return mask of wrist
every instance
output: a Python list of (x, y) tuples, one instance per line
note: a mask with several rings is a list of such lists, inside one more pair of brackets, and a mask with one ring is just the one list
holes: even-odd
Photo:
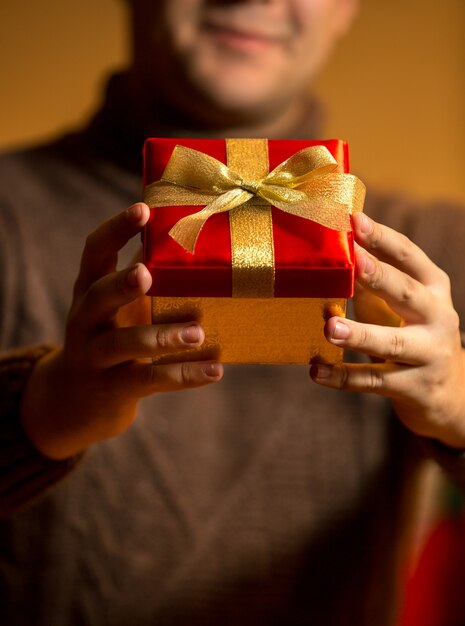
[(39, 360), (33, 370), (24, 391), (20, 414), (20, 418), (26, 435), (40, 453), (53, 460), (63, 460), (81, 453), (92, 444), (115, 436), (127, 429), (134, 419), (137, 407), (137, 400), (119, 395), (114, 388), (110, 388), (104, 383), (99, 385), (99, 372), (89, 372), (86, 368), (77, 370), (69, 365), (63, 349), (57, 349)]
[(37, 361), (24, 388), (20, 410), (20, 418), (24, 432), (34, 447), (44, 456), (54, 460), (63, 460), (80, 453), (90, 444), (78, 429), (72, 428), (67, 416), (69, 410), (70, 394), (66, 391), (67, 383), (63, 365), (63, 354), (61, 348), (56, 348)]

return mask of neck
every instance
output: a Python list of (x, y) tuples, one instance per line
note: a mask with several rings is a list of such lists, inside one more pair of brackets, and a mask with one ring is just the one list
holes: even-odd
[(292, 106), (275, 113), (262, 120), (252, 119), (247, 120), (219, 115), (214, 124), (210, 115), (208, 120), (195, 116), (195, 113), (186, 111), (171, 100), (161, 98), (159, 94), (149, 98), (139, 90), (135, 90), (130, 73), (113, 76), (109, 83), (104, 105), (91, 124), (89, 131), (100, 151), (111, 153), (113, 159), (136, 171), (140, 168), (140, 155), (144, 140), (149, 137), (200, 137), (204, 138), (245, 137), (257, 137), (297, 139), (315, 139), (321, 136), (322, 114), (318, 101), (309, 96), (296, 101)]
[[(244, 116), (220, 112), (216, 115), (212, 115), (212, 108), (206, 104), (199, 112), (192, 110), (188, 112), (178, 109), (178, 120), (184, 120), (186, 128), (195, 129), (198, 134), (207, 137), (257, 137), (284, 138), (294, 135), (296, 131), (304, 122), (308, 115), (308, 102), (302, 98), (291, 103), (287, 106), (271, 112), (267, 115)], [(206, 117), (204, 111), (209, 111), (208, 117)], [(172, 102), (171, 106), (176, 110), (176, 106)]]
[[(308, 124), (310, 98), (306, 93), (287, 102), (277, 104), (266, 111), (263, 107), (255, 111), (228, 111), (220, 108), (192, 87), (180, 89), (178, 84), (173, 84), (169, 76), (162, 80), (163, 84), (158, 83), (156, 89), (149, 93), (146, 86), (152, 84), (134, 70), (130, 72), (127, 84), (132, 103), (136, 103), (139, 121), (144, 121), (148, 127), (157, 130), (157, 126), (162, 126), (164, 131), (174, 135), (213, 137), (258, 137), (283, 138), (294, 135), (302, 125)], [(190, 94), (187, 99), (184, 95), (187, 90)]]

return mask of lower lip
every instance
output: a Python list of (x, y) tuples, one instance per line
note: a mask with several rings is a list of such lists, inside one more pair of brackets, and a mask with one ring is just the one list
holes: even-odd
[(244, 34), (220, 28), (209, 27), (208, 32), (213, 35), (217, 42), (223, 46), (232, 50), (244, 53), (255, 53), (269, 50), (272, 47), (277, 44), (277, 40), (270, 38), (263, 37), (255, 35)]

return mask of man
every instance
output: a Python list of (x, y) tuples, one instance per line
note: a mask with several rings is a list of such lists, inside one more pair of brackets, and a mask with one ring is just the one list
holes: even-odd
[[(357, 304), (358, 322), (332, 318), (326, 325), (327, 340), (376, 358), (377, 362), (311, 367), (312, 383), (300, 367), (240, 367), (225, 372), (218, 362), (153, 366), (145, 359), (168, 347), (178, 349), (202, 343), (203, 331), (198, 324), (149, 327), (138, 299), (150, 287), (150, 275), (141, 263), (117, 271), (116, 254), (148, 221), (147, 206), (137, 203), (113, 218), (115, 211), (134, 202), (140, 191), (140, 143), (149, 135), (319, 137), (317, 107), (305, 93), (339, 37), (349, 28), (357, 8), (356, 0), (131, 1), (135, 59), (127, 75), (112, 78), (104, 107), (86, 130), (43, 148), (5, 156), (1, 165), (2, 344), (5, 348), (60, 339), (82, 242), (88, 234), (62, 346), (7, 352), (2, 361), (2, 503), (8, 517), (2, 529), (2, 601), (8, 624), (391, 624), (395, 616), (397, 577), (411, 481), (423, 445), (459, 476), (464, 464), (460, 450), (465, 447), (465, 364), (458, 323), (465, 301), (462, 252), (465, 218), (454, 207), (428, 208), (419, 216), (406, 201), (368, 196), (368, 211), (395, 230), (359, 215), (354, 221), (360, 294)], [(424, 252), (396, 230), (408, 232), (453, 277), (458, 313), (453, 308), (447, 276)], [(12, 513), (69, 472), (69, 476), (29, 507)], [(335, 393), (326, 386), (377, 394)], [(402, 320), (402, 327), (392, 327), (393, 310)], [(404, 426), (391, 416), (391, 403)]]

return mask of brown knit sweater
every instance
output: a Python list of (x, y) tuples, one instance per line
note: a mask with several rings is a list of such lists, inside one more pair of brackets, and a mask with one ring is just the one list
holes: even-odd
[[(5, 518), (0, 525), (0, 624), (48, 626), (245, 625), (380, 625), (392, 623), (396, 605), (397, 559), (409, 502), (409, 489), (420, 454), (417, 442), (395, 421), (388, 403), (377, 397), (338, 393), (311, 384), (306, 367), (229, 367), (220, 385), (176, 394), (162, 394), (144, 401), (137, 423), (122, 436), (94, 446), (75, 469), (75, 460), (58, 464), (41, 457), (26, 440), (17, 421), (21, 389), (32, 362), (46, 347), (7, 354), (0, 364), (0, 506)], [(139, 149), (144, 130), (128, 126), (125, 105), (113, 95), (109, 104), (87, 130), (45, 147), (6, 155), (0, 160), (0, 337), (2, 349), (60, 340), (83, 240), (96, 224), (140, 198)], [(402, 198), (368, 196), (367, 212), (416, 240), (452, 277), (457, 308), (465, 319), (465, 211), (442, 203), (418, 208)], [(465, 461), (437, 448), (437, 453), (460, 478)], [(315, 136), (311, 125), (301, 130), (302, 136)], [(149, 133), (164, 134), (162, 126)]]

